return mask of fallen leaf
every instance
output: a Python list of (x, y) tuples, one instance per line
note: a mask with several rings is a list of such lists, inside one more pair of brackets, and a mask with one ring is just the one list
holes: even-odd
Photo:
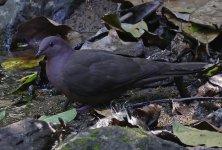
[(105, 117), (111, 116), (112, 114), (112, 113), (111, 109), (104, 109), (102, 110), (96, 109), (93, 110), (100, 115), (104, 116)]
[(181, 0), (165, 0), (164, 3), (164, 7), (165, 7), (172, 11), (179, 12), (187, 13), (191, 13), (196, 10), (200, 7), (207, 3), (210, 0), (185, 0), (187, 1)]
[(148, 30), (147, 24), (143, 21), (141, 21), (135, 24), (131, 24), (121, 23), (119, 17), (115, 14), (109, 14), (107, 15), (106, 15), (102, 18), (109, 27), (116, 30), (120, 38), (125, 36), (127, 38), (133, 38), (137, 39), (141, 37), (145, 32), (145, 31), (149, 31)]
[(201, 25), (196, 24), (182, 21), (183, 20), (178, 20), (176, 17), (169, 13), (165, 11), (164, 10), (163, 14), (167, 19), (170, 23), (171, 22), (180, 28), (185, 35), (194, 39), (195, 39), (200, 42), (204, 44), (207, 44), (213, 41), (220, 33), (220, 31), (205, 27)]
[(39, 62), (43, 60), (44, 58), (44, 56), (39, 58), (33, 58), (35, 57), (31, 58), (21, 57), (10, 58), (1, 63), (1, 65), (5, 70), (20, 69), (28, 69), (33, 68), (39, 66)]
[(161, 112), (161, 108), (163, 108), (159, 105), (155, 104), (150, 104), (149, 106), (145, 106), (142, 108), (136, 109), (132, 111), (132, 117), (134, 117), (133, 119), (129, 117), (128, 120), (128, 122), (132, 124), (132, 125), (136, 125), (145, 129), (147, 129), (152, 128), (157, 126), (159, 117)]
[(222, 14), (221, 16), (222, 10), (222, 1), (220, 0), (211, 0), (203, 6), (201, 7), (197, 10), (192, 13), (190, 17), (190, 21), (194, 23), (199, 24), (210, 27), (210, 28), (218, 30), (216, 29), (218, 29), (222, 30)]
[(32, 19), (26, 22), (19, 25), (17, 29), (17, 31), (13, 36), (12, 41), (10, 46), (11, 50), (15, 50), (17, 47), (19, 42), (20, 43), (24, 43), (28, 44), (33, 48), (37, 49), (39, 44), (43, 38), (47, 37), (48, 36), (59, 35), (63, 38), (66, 39), (66, 35), (72, 30), (69, 26), (59, 24), (52, 20), (42, 16), (40, 16)]
[(173, 131), (174, 135), (175, 135), (179, 138), (181, 142), (187, 145), (194, 146), (204, 145), (208, 147), (222, 147), (222, 138), (220, 138), (222, 135), (221, 133), (204, 130), (199, 130), (191, 127), (183, 126), (182, 124), (178, 123), (173, 123)]
[(16, 94), (23, 92), (23, 91), (28, 89), (28, 87), (36, 81), (38, 76), (37, 72), (36, 72), (32, 74), (22, 78), (22, 79), (19, 80), (23, 83), (17, 88), (17, 89), (12, 92), (13, 93), (18, 93)]
[(63, 123), (67, 123), (71, 121), (76, 117), (77, 113), (78, 112), (74, 109), (72, 109), (67, 111), (51, 116), (46, 116), (44, 115), (39, 118), (39, 120), (41, 120), (54, 124), (60, 124), (59, 119), (60, 118), (65, 122)]
[(6, 112), (5, 110), (4, 110), (0, 112), (0, 121), (1, 121), (5, 118)]
[(193, 127), (201, 130), (205, 130), (218, 132), (222, 132), (222, 129), (219, 128), (206, 121), (200, 121), (196, 122), (190, 125)]
[(219, 128), (222, 128), (222, 108), (219, 109), (209, 114), (205, 119), (212, 124)]

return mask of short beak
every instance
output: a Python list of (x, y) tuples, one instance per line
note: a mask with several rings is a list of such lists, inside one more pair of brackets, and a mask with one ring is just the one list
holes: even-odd
[(43, 51), (44, 50), (38, 50), (38, 51), (35, 56), (37, 58), (41, 56)]

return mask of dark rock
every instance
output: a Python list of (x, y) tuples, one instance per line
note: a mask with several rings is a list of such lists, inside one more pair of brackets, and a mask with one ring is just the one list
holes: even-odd
[(46, 122), (32, 119), (26, 119), (21, 121), (20, 121), (7, 126), (0, 129), (0, 140), (1, 150), (20, 150), (25, 149), (23, 150), (28, 150), (33, 149), (31, 150), (49, 149), (52, 145), (52, 136), (54, 132), (52, 129)]
[(112, 149), (119, 150), (124, 150), (145, 149), (153, 150), (162, 149), (167, 149), (174, 150), (181, 149), (179, 150), (187, 149), (175, 143), (163, 140), (157, 137), (150, 133), (148, 133), (140, 129), (136, 128), (124, 128), (116, 126), (110, 126), (112, 127), (107, 127), (91, 130), (89, 130), (85, 132), (80, 133), (76, 136), (71, 136), (68, 138), (56, 148), (57, 150), (64, 149), (80, 150), (85, 149), (97, 149), (114, 150)]
[(0, 6), (5, 4), (7, 0), (0, 0)]
[[(81, 1), (79, 0), (65, 0), (67, 1), (59, 0), (42, 0), (36, 1), (14, 0), (9, 0), (2, 6), (0, 6), (0, 21), (1, 19), (0, 26), (0, 45), (7, 49), (8, 50), (10, 49), (9, 45), (11, 42), (11, 38), (15, 31), (18, 24), (22, 23), (36, 16), (43, 16), (43, 15), (50, 18), (59, 23), (64, 23), (64, 21), (67, 17), (71, 15), (74, 10), (74, 8), (78, 6)], [(1, 46), (0, 49), (4, 49)]]

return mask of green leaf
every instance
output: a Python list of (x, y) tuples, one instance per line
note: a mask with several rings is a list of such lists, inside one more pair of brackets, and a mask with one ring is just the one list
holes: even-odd
[(134, 37), (135, 38), (139, 38), (143, 35), (145, 31), (148, 31), (148, 27), (147, 24), (143, 21), (141, 21), (135, 24), (131, 24), (121, 23), (119, 17), (115, 14), (109, 14), (102, 17), (103, 21), (113, 29), (115, 29), (117, 31), (124, 33), (126, 33)]
[(72, 109), (67, 111), (51, 116), (46, 116), (44, 115), (39, 118), (39, 120), (43, 120), (44, 121), (55, 124), (59, 124), (60, 123), (58, 119), (59, 118), (60, 118), (66, 123), (71, 121), (76, 117), (77, 113), (75, 109)]
[(121, 23), (119, 18), (118, 15), (114, 14), (108, 14), (104, 16), (103, 15), (102, 20), (112, 28), (118, 31), (123, 31), (122, 26), (121, 28)]
[(5, 109), (4, 111), (1, 111), (0, 114), (0, 121), (2, 121), (5, 117), (6, 113)]
[(33, 68), (39, 66), (39, 62), (44, 59), (44, 56), (41, 57), (37, 59), (29, 59), (21, 57), (14, 58), (10, 58), (3, 62), (1, 64), (2, 67), (7, 70), (18, 69), (28, 69)]
[(199, 130), (191, 127), (183, 126), (182, 124), (178, 123), (173, 123), (173, 132), (184, 144), (193, 146), (204, 145), (208, 147), (222, 147), (222, 135), (221, 133), (204, 130)]
[(127, 32), (131, 34), (132, 36), (136, 38), (140, 38), (145, 32), (145, 31), (149, 31), (148, 30), (147, 24), (143, 21), (141, 21), (133, 25), (129, 24), (122, 24), (122, 28)]
[(27, 88), (37, 80), (38, 76), (37, 72), (34, 72), (34, 73), (25, 77), (24, 77), (18, 81), (24, 82), (17, 88), (17, 89), (12, 92), (13, 93), (18, 93), (16, 94), (21, 93), (25, 90), (27, 90)]

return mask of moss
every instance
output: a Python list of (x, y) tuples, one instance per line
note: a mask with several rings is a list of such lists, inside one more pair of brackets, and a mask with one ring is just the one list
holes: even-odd
[(94, 129), (94, 130), (89, 131), (90, 135), (90, 137), (94, 138), (97, 133), (98, 135), (99, 130), (98, 132), (98, 129)]
[(122, 141), (126, 143), (130, 143), (130, 140), (128, 136), (126, 135), (122, 137)]
[(79, 143), (82, 144), (86, 143), (90, 141), (93, 141), (94, 139), (90, 137), (78, 137), (75, 139), (75, 143)]
[(135, 129), (125, 128), (125, 132), (126, 130), (128, 134), (129, 133), (131, 135), (135, 136), (139, 138), (145, 138), (149, 136), (147, 134), (144, 130), (140, 129)]
[(70, 150), (68, 147), (64, 146), (62, 150)]
[(140, 143), (140, 150), (145, 150), (146, 148), (146, 146), (145, 141), (144, 143)]
[(100, 146), (101, 145), (97, 144), (93, 147), (92, 146), (92, 150), (100, 150)]

